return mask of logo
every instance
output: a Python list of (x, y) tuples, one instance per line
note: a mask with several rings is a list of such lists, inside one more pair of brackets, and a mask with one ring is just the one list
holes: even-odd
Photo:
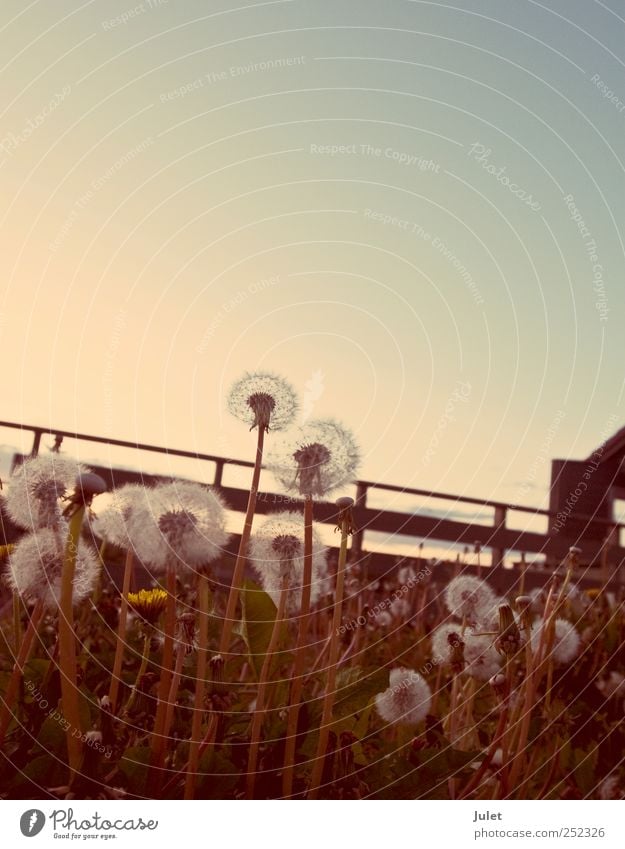
[(35, 809), (31, 809), (23, 813), (20, 820), (20, 828), (23, 835), (27, 837), (33, 837), (40, 833), (44, 826), (45, 822), (45, 815), (41, 810)]

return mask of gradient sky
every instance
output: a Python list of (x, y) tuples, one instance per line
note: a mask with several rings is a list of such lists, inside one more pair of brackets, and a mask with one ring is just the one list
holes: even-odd
[[(584, 0), (456, 0), (455, 4), (401, 0), (283, 0), (261, 3), (99, 0), (88, 2), (4, 0), (1, 14), (0, 235), (3, 273), (0, 316), (3, 362), (2, 418), (240, 457), (250, 457), (252, 437), (223, 411), (225, 390), (243, 370), (270, 369), (289, 377), (301, 395), (306, 416), (336, 416), (354, 429), (363, 448), (363, 478), (542, 506), (553, 456), (583, 457), (624, 422), (623, 397), (625, 56), (625, 12), (621, 4)], [(571, 203), (584, 221), (580, 232)]]

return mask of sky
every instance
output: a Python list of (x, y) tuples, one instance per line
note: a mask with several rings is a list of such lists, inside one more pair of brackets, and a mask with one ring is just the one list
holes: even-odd
[[(456, 0), (452, 3), (411, 0), (279, 0), (264, 2), (3, 0), (0, 22), (0, 250), (0, 335), (3, 357), (2, 419), (250, 459), (254, 438), (224, 410), (228, 386), (245, 371), (271, 370), (291, 380), (301, 399), (300, 419), (332, 416), (353, 429), (362, 448), (362, 479), (546, 507), (551, 457), (585, 457), (625, 421), (623, 390), (624, 243), (625, 9), (614, 0)], [(89, 446), (82, 454), (153, 468), (156, 460)], [(0, 443), (16, 445), (16, 434), (1, 429)], [(201, 476), (197, 463), (179, 464), (185, 474)]]

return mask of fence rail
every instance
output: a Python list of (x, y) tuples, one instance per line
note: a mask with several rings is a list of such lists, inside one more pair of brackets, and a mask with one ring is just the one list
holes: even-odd
[[(353, 538), (353, 553), (359, 557), (365, 549), (366, 533), (375, 532), (478, 547), (491, 551), (491, 566), (502, 567), (507, 552), (544, 555), (553, 562), (560, 560), (573, 542), (583, 548), (584, 563), (619, 569), (625, 561), (625, 550), (614, 542), (624, 524), (591, 515), (575, 514), (576, 527), (584, 525), (574, 541), (569, 537), (510, 528), (507, 524), (509, 513), (516, 512), (537, 517), (557, 518), (547, 510), (493, 500), (363, 480), (355, 482), (355, 522), (358, 529)], [(65, 438), (215, 463), (212, 485), (220, 487), (230, 508), (236, 511), (246, 511), (247, 490), (223, 485), (224, 469), (229, 466), (252, 468), (252, 462), (209, 454), (34, 425), (0, 421), (0, 427), (29, 432), (33, 435), (31, 455), (37, 455), (43, 435), (54, 436), (54, 450), (59, 450)], [(368, 493), (373, 490), (427, 498), (452, 503), (455, 508), (463, 505), (492, 509), (492, 522), (488, 524), (448, 518), (450, 510), (440, 509), (440, 516), (422, 511), (401, 511), (373, 508), (367, 505)], [(148, 475), (111, 467), (99, 467), (98, 471), (112, 487), (131, 481), (158, 479), (159, 475)], [(258, 511), (264, 513), (298, 503), (279, 494), (260, 492), (258, 498)], [(336, 508), (332, 503), (317, 504), (316, 520), (332, 524), (336, 518)]]

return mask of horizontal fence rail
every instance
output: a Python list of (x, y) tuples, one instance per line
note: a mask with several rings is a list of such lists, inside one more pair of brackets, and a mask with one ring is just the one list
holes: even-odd
[[(583, 522), (584, 528), (573, 541), (568, 537), (507, 527), (508, 513), (516, 512), (535, 517), (556, 518), (556, 514), (546, 510), (492, 500), (363, 480), (355, 482), (355, 499), (354, 518), (357, 529), (353, 539), (352, 550), (354, 557), (380, 558), (385, 562), (389, 556), (365, 545), (366, 533), (377, 532), (391, 537), (398, 535), (434, 542), (444, 542), (470, 547), (474, 550), (489, 549), (491, 554), (490, 566), (501, 571), (507, 552), (543, 555), (553, 564), (562, 560), (571, 544), (578, 544), (582, 549), (582, 562), (589, 566), (601, 566), (604, 580), (612, 579), (625, 562), (625, 550), (615, 543), (623, 524), (595, 516), (575, 514), (575, 522)], [(36, 455), (40, 449), (42, 435), (54, 436), (54, 449), (59, 451), (65, 438), (211, 462), (215, 465), (212, 485), (220, 488), (230, 510), (244, 512), (247, 505), (247, 490), (223, 485), (224, 469), (229, 466), (252, 468), (253, 462), (202, 453), (39, 426), (0, 421), (0, 427), (31, 433), (33, 437), (31, 455)], [(366, 504), (370, 490), (420, 497), (453, 503), (453, 507), (433, 516), (430, 511), (404, 511), (372, 508)], [(165, 477), (106, 466), (98, 466), (95, 470), (105, 479), (110, 489), (130, 482), (155, 482)], [(270, 492), (258, 492), (257, 512), (268, 513), (283, 509), (297, 509), (301, 501)], [(464, 505), (492, 510), (491, 524), (447, 518), (451, 510)], [(316, 506), (316, 520), (328, 524), (336, 523), (336, 508), (333, 503), (319, 502)], [(398, 555), (389, 555), (395, 562)]]

